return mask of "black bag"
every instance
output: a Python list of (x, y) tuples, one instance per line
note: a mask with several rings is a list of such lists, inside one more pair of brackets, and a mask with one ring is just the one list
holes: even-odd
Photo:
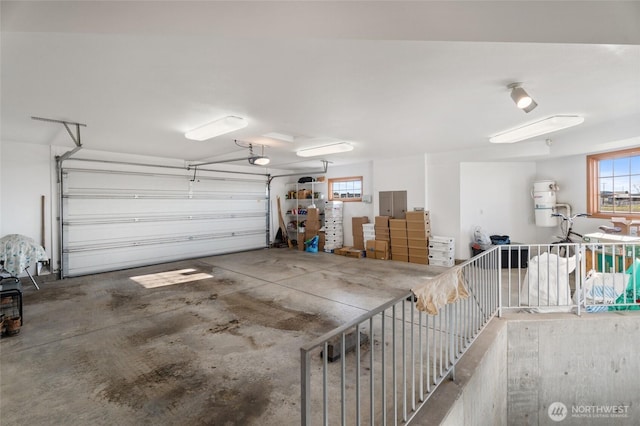
[(491, 235), (490, 237), (492, 244), (497, 245), (506, 245), (510, 244), (510, 237), (507, 235)]
[(301, 177), (300, 179), (299, 177), (298, 183), (306, 183), (313, 182), (316, 180), (312, 177)]

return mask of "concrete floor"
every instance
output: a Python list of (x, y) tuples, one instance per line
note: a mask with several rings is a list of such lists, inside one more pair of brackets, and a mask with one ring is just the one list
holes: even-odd
[(403, 293), (446, 269), (398, 262), (350, 258), (323, 253), (314, 254), (285, 249), (268, 249), (185, 261), (43, 283), (40, 292), (24, 281), (24, 324), (19, 335), (0, 340), (0, 424), (129, 425), (137, 424), (170, 425), (299, 425), (299, 346)]

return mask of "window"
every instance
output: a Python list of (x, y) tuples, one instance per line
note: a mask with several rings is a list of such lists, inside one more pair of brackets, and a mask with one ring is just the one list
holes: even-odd
[(640, 217), (640, 147), (625, 150), (587, 156), (587, 197), (588, 213), (595, 217), (606, 218), (617, 216)]
[(350, 202), (348, 201), (362, 201), (362, 176), (357, 177), (335, 178), (328, 180), (328, 184), (329, 200)]

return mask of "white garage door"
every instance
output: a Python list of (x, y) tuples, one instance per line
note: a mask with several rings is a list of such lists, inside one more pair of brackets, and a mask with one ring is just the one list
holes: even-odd
[(115, 169), (63, 168), (62, 179), (62, 250), (63, 254), (62, 277), (68, 277), (190, 258), (266, 247), (268, 243), (267, 177), (263, 175), (248, 175), (219, 172), (198, 171), (195, 180), (193, 171), (177, 170), (147, 172)]

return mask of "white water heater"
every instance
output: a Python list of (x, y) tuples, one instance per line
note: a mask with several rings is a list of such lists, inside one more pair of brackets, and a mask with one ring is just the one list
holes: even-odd
[(551, 216), (556, 206), (556, 192), (560, 189), (553, 180), (536, 181), (534, 183), (531, 195), (534, 201), (535, 221), (536, 226), (545, 227), (553, 227), (557, 226), (558, 222), (557, 218)]

